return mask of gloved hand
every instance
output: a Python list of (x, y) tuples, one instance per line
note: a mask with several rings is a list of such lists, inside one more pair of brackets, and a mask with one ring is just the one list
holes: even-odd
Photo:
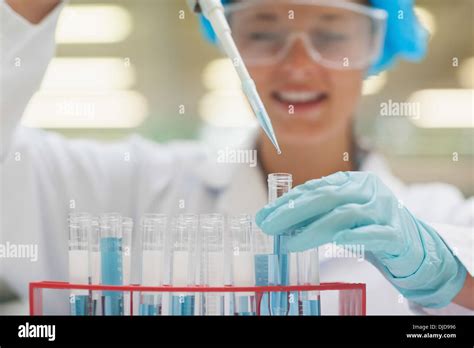
[(311, 180), (302, 185), (296, 187), (258, 212), (256, 216), (256, 224), (269, 235), (287, 234), (298, 228), (300, 233), (288, 238), (286, 247), (290, 251), (300, 251), (333, 242), (342, 245), (361, 245), (367, 252), (366, 259), (379, 269), (383, 274), (406, 298), (423, 306), (437, 308), (448, 305), (462, 288), (466, 277), (466, 270), (438, 235), (435, 230), (412, 215), (397, 199), (378, 177), (373, 174), (365, 172), (339, 172), (321, 179)]

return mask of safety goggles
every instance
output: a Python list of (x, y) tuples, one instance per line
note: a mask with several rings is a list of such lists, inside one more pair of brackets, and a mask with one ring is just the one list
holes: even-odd
[(244, 61), (248, 65), (268, 65), (280, 62), (289, 54), (291, 49), (299, 39), (311, 58), (316, 62), (326, 67), (334, 69), (364, 69), (368, 67), (379, 57), (384, 40), (387, 15), (386, 11), (372, 8), (347, 1), (323, 0), (260, 0), (240, 2), (226, 6), (226, 17), (230, 24), (234, 39)]

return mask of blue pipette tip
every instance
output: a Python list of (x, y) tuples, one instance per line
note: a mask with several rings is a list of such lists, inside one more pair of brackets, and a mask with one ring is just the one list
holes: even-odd
[(274, 135), (272, 131), (271, 135), (268, 135), (268, 136), (270, 140), (274, 146), (276, 150), (278, 155), (281, 155), (282, 153), (282, 152), (277, 141), (275, 136)]
[(275, 134), (271, 134), (274, 136), (270, 137), (270, 139), (276, 150), (278, 155), (281, 155), (282, 153), (282, 152), (277, 141), (275, 136), (274, 135)]
[(269, 117), (261, 100), (256, 88), (253, 80), (247, 79), (242, 82), (243, 90), (260, 124), (267, 136), (274, 146), (279, 156), (282, 153), (277, 140)]

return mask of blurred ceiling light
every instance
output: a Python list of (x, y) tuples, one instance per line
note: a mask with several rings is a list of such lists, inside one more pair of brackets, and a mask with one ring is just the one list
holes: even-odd
[(241, 91), (213, 91), (206, 94), (199, 102), (198, 110), (201, 117), (204, 121), (210, 125), (218, 127), (254, 127), (256, 123), (255, 118), (248, 104), (244, 95)]
[(435, 35), (436, 31), (436, 21), (434, 16), (430, 11), (425, 8), (417, 6), (415, 8), (415, 12), (418, 18), (421, 23), (427, 30), (432, 38)]
[(416, 119), (412, 118), (411, 121), (417, 126), (423, 128), (474, 128), (474, 89), (431, 89), (429, 90), (421, 90), (414, 93), (409, 97), (409, 102), (419, 103), (420, 107), (420, 117)]
[(134, 91), (111, 91), (100, 93), (56, 93), (45, 91), (41, 91), (36, 93), (30, 102), (25, 112), (22, 122), (23, 126), (42, 128), (131, 128), (139, 126), (145, 119), (148, 113), (148, 106), (145, 97), (139, 93)]
[(208, 64), (204, 70), (203, 75), (203, 83), (206, 88), (210, 90), (219, 90), (240, 89), (241, 85), (240, 81), (230, 59), (222, 58), (213, 60)]
[(241, 89), (241, 84), (230, 59), (221, 58), (211, 61), (204, 70), (202, 77), (204, 86), (210, 91), (201, 98), (199, 103), (198, 110), (201, 117), (208, 125), (216, 127), (254, 127), (256, 123), (255, 118)]
[(377, 75), (368, 77), (366, 80), (364, 80), (362, 92), (363, 95), (371, 95), (376, 94), (381, 91), (386, 84), (387, 82), (387, 72), (383, 72)]
[(474, 57), (472, 57), (465, 60), (461, 63), (461, 65), (458, 70), (458, 79), (461, 86), (465, 88), (474, 88)]
[(134, 65), (126, 65), (123, 59), (111, 57), (95, 58), (56, 58), (50, 63), (44, 79), (41, 86), (42, 90), (56, 91), (71, 90), (76, 90), (89, 91), (94, 90), (127, 89), (132, 88), (136, 81), (136, 73)]
[(65, 8), (60, 16), (56, 33), (56, 39), (58, 43), (63, 44), (96, 43), (113, 43), (123, 41), (128, 37), (132, 30), (132, 18), (129, 11), (122, 6), (97, 4), (98, 5), (70, 5)]

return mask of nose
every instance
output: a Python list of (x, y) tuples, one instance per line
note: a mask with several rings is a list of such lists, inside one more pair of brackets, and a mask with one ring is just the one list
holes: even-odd
[(287, 54), (282, 63), (282, 67), (284, 70), (286, 72), (296, 76), (306, 77), (310, 74), (314, 74), (321, 70), (322, 71), (323, 67), (311, 57), (311, 54), (305, 44), (304, 39), (300, 37), (296, 38), (289, 48)]

